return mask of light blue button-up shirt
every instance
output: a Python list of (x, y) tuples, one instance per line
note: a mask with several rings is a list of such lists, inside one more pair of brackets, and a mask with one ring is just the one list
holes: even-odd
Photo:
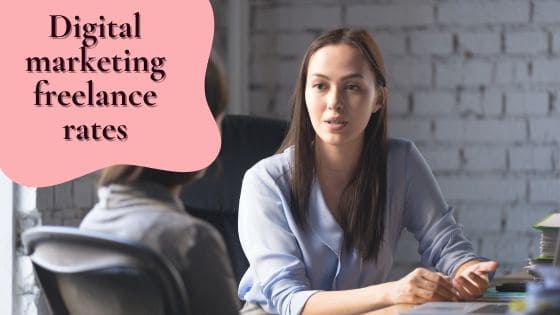
[(251, 266), (241, 280), (238, 292), (241, 299), (254, 304), (259, 304), (266, 312), (274, 314), (300, 314), (307, 299), (318, 290), (342, 290), (359, 288), (383, 282), (391, 268), (396, 245), (404, 227), (411, 231), (420, 244), (418, 250), (423, 263), (449, 275), (465, 261), (476, 258), (471, 243), (464, 237), (461, 226), (457, 224), (452, 214), (453, 210), (447, 205), (431, 171), (412, 141), (400, 139), (390, 139), (388, 157), (387, 197), (384, 239), (376, 262), (362, 262), (355, 250), (345, 251), (343, 245), (343, 231), (332, 215), (327, 206), (317, 179), (312, 184), (309, 205), (309, 220), (310, 228), (305, 234), (297, 225), (290, 211), (290, 170), (294, 152), (292, 147), (282, 153), (262, 160), (246, 172), (243, 183), (239, 207), (239, 233), (241, 244)]

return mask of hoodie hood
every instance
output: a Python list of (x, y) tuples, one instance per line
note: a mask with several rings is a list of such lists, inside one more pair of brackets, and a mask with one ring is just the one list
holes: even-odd
[(148, 228), (141, 225), (153, 223), (153, 218), (158, 217), (165, 212), (186, 213), (185, 208), (180, 199), (172, 195), (169, 189), (162, 185), (151, 182), (140, 181), (130, 185), (125, 185), (113, 184), (99, 188), (98, 193), (99, 201), (83, 220), (80, 226), (83, 228), (101, 231), (117, 227), (121, 227), (125, 230), (130, 230), (132, 225), (138, 228)]

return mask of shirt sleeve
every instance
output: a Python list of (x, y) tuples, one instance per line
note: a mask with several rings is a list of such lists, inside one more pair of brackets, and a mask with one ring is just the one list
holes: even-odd
[[(254, 279), (253, 286), (257, 285), (266, 299), (267, 306), (280, 314), (300, 314), (308, 298), (317, 291), (310, 289), (310, 284), (306, 274), (301, 251), (293, 231), (296, 227), (294, 222), (289, 222), (289, 202), (272, 176), (257, 165), (248, 171), (245, 175), (242, 187), (239, 206), (239, 235), (241, 244), (250, 264)], [(247, 288), (239, 287), (240, 294)]]
[(488, 260), (475, 255), (471, 242), (464, 236), (461, 225), (457, 224), (453, 216), (453, 209), (447, 204), (439, 187), (429, 167), (412, 141), (407, 148), (406, 171), (405, 221), (407, 229), (413, 234), (419, 243), (418, 251), (421, 256), (421, 260), (424, 265), (433, 266), (438, 270), (448, 275), (452, 275), (456, 268), (465, 262), (472, 259)]

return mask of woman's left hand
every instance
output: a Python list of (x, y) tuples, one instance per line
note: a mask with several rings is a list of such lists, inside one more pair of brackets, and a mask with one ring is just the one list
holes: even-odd
[(498, 266), (498, 262), (494, 261), (481, 262), (475, 260), (469, 261), (460, 266), (455, 275), (452, 281), (454, 287), (459, 293), (461, 299), (466, 300), (472, 300), (483, 295), (489, 284), (488, 274), (496, 270)]

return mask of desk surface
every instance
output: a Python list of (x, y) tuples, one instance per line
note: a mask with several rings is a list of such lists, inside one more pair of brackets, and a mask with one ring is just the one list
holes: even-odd
[(410, 309), (416, 306), (418, 306), (414, 304), (398, 304), (390, 306), (381, 309), (365, 313), (362, 315), (396, 315), (403, 311)]
[[(408, 310), (416, 306), (418, 306), (414, 304), (398, 304), (390, 306), (384, 308), (362, 314), (365, 315), (398, 315), (400, 312)], [(513, 281), (511, 280), (523, 281), (532, 280), (532, 277), (524, 271), (508, 275), (504, 277), (495, 278), (492, 284), (499, 284), (506, 281)]]

